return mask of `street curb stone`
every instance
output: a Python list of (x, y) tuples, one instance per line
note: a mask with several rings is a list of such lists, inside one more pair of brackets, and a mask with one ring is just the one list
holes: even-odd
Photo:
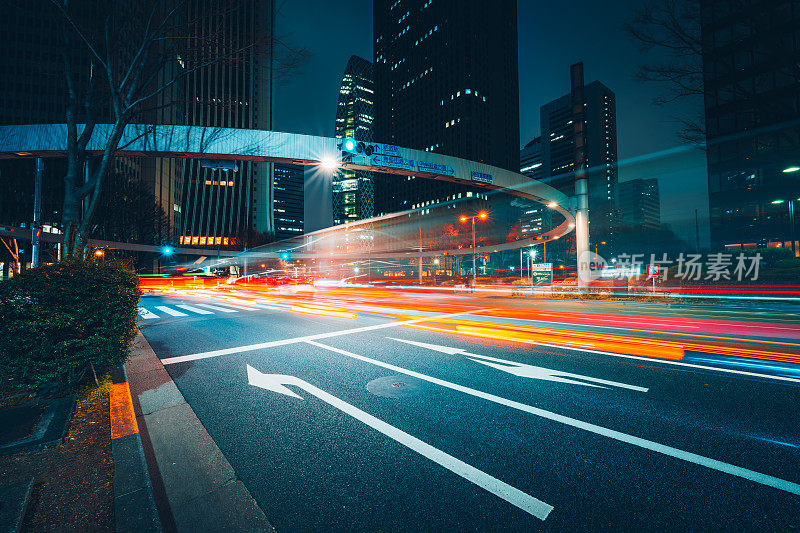
[(143, 335), (139, 332), (134, 342), (134, 354), (126, 365), (136, 417), (140, 430), (152, 448), (150, 471), (154, 483), (161, 485), (166, 501), (159, 500), (160, 505), (170, 509), (161, 509), (163, 521), (166, 512), (174, 523), (175, 529), (180, 533), (214, 531), (241, 532), (274, 531), (273, 527), (183, 396)]
[(22, 527), (22, 523), (30, 500), (34, 482), (33, 476), (29, 479), (8, 485), (0, 487), (0, 533), (17, 533), (21, 531)]
[[(115, 531), (119, 533), (130, 532), (162, 532), (162, 527), (159, 519), (152, 487), (149, 476), (140, 434), (134, 433), (110, 439), (114, 466), (113, 483), (114, 501)], [(127, 383), (127, 375), (123, 366), (120, 371), (113, 372), (112, 377), (115, 383)]]

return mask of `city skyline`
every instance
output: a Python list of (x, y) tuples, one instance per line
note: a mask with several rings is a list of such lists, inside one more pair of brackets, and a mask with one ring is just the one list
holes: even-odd
[[(664, 157), (669, 158), (672, 150), (685, 147), (676, 135), (681, 127), (676, 117), (684, 117), (696, 110), (692, 105), (681, 103), (663, 107), (654, 106), (652, 102), (664, 88), (634, 80), (635, 66), (659, 57), (641, 53), (622, 28), (642, 2), (627, 0), (612, 11), (585, 0), (569, 5), (543, 5), (525, 1), (518, 2), (520, 132), (521, 147), (537, 136), (540, 128), (540, 106), (561, 97), (569, 86), (569, 64), (585, 62), (585, 80), (602, 80), (617, 96), (618, 157), (621, 164), (619, 181), (643, 177), (622, 168), (627, 159), (636, 164), (639, 157), (665, 152)], [(372, 2), (362, 2), (358, 9), (343, 11), (324, 2), (314, 2), (314, 9), (287, 2), (279, 7), (276, 17), (277, 32), (296, 44), (307, 46), (312, 55), (302, 70), (276, 82), (275, 98), (286, 103), (275, 109), (274, 128), (281, 131), (331, 136), (342, 70), (351, 54), (372, 57)], [(672, 173), (661, 184), (664, 222), (676, 228), (686, 228), (685, 237), (694, 236), (694, 209), (698, 210), (701, 220), (707, 220), (708, 207), (706, 178), (695, 172), (684, 175)], [(559, 40), (559, 33), (575, 27), (582, 28), (584, 39)], [(336, 28), (343, 24), (348, 24), (348, 32), (337, 32)], [(686, 205), (690, 205), (691, 217), (685, 219)], [(669, 209), (669, 205), (681, 205), (681, 209)], [(698, 112), (703, 108), (700, 101), (695, 108)], [(603, 47), (593, 46), (594, 42), (603, 42)], [(336, 47), (329, 46), (335, 35)], [(558, 40), (560, 46), (550, 46)]]

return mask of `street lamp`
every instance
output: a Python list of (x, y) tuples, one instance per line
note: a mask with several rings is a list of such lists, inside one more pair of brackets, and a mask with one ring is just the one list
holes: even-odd
[(324, 156), (320, 161), (320, 166), (324, 169), (330, 171), (334, 170), (339, 167), (339, 163), (335, 156)]
[(473, 290), (476, 285), (476, 261), (475, 250), (476, 246), (475, 229), (475, 222), (476, 218), (478, 218), (485, 221), (488, 217), (488, 213), (486, 211), (482, 211), (475, 215), (471, 217), (463, 215), (459, 218), (460, 222), (464, 223), (471, 219), (472, 225), (472, 253), (473, 275)]
[(97, 249), (94, 254), (94, 255), (98, 257), (102, 257), (104, 255), (104, 251), (101, 249)]

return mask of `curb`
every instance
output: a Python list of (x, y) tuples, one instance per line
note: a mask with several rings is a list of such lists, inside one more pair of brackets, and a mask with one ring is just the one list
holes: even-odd
[(162, 523), (165, 529), (180, 532), (221, 531), (274, 532), (274, 528), (196, 415), (143, 335), (138, 331), (134, 344), (133, 354), (126, 366), (136, 418), (145, 446), (145, 453)]
[(121, 367), (112, 373), (113, 388), (110, 394), (111, 432), (111, 444), (114, 468), (113, 480), (115, 528), (115, 532), (161, 532), (162, 528), (157, 511), (138, 426), (135, 415), (125, 368)]
[(5, 533), (20, 533), (22, 530), (22, 524), (29, 505), (34, 483), (34, 478), (30, 476), (27, 480), (21, 481), (0, 487), (0, 529)]

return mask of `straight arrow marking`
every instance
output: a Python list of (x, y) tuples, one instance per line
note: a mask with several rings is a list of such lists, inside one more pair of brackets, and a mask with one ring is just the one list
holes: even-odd
[[(566, 372), (506, 360), (482, 355), (474, 354), (462, 349), (402, 339), (386, 337), (390, 339), (452, 355), (463, 355), (475, 362), (521, 377), (592, 387), (605, 388), (599, 385), (605, 385), (628, 389), (641, 392), (648, 392), (648, 388)], [(591, 383), (601, 384), (596, 385)]]
[(330, 346), (314, 341), (305, 341), (309, 344), (378, 366), (411, 376), (499, 404), (563, 424), (659, 453), (732, 475), (794, 494), (800, 495), (800, 484), (788, 481), (782, 479), (669, 446), (556, 413), (437, 378)]
[(541, 520), (545, 520), (554, 507), (523, 492), (516, 488), (444, 452), (320, 389), (295, 376), (262, 373), (247, 364), (248, 382), (252, 385), (295, 398), (303, 399), (284, 385), (293, 385), (307, 392), (436, 463)]

